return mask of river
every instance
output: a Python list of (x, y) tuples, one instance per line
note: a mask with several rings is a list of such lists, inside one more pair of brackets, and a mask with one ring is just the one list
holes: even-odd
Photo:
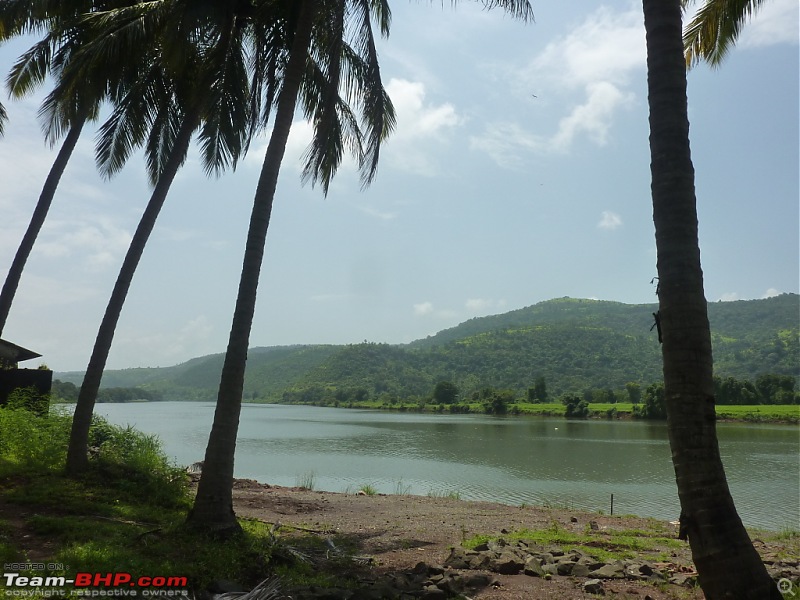
[[(235, 476), (277, 485), (292, 486), (313, 481), (314, 489), (354, 493), (367, 484), (381, 493), (404, 493), (424, 495), (451, 495), (466, 499), (610, 512), (613, 493), (613, 514), (633, 514), (667, 520), (678, 519), (679, 507), (665, 424), (639, 421), (574, 420), (534, 417), (494, 417), (478, 415), (439, 415), (281, 405), (244, 404), (237, 446)], [(800, 429), (791, 425), (719, 423), (718, 431), (725, 470), (740, 515), (747, 526), (777, 531), (800, 528)], [(161, 438), (167, 455), (183, 466), (203, 459), (214, 410), (214, 403), (158, 402), (154, 403), (97, 404), (96, 411), (118, 425), (129, 424)]]

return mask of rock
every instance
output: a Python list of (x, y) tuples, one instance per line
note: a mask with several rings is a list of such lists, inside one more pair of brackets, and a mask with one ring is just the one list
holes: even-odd
[(421, 598), (424, 600), (443, 600), (447, 598), (447, 593), (435, 586), (431, 585), (423, 588)]
[(444, 565), (456, 569), (470, 569), (470, 561), (473, 557), (478, 556), (478, 552), (469, 551), (460, 547), (452, 547), (448, 558), (444, 561)]
[(605, 591), (602, 582), (598, 579), (590, 579), (583, 583), (583, 588), (584, 592), (592, 594), (600, 595), (604, 595)]
[(542, 565), (542, 569), (545, 573), (545, 579), (549, 575), (558, 575), (558, 565), (555, 563), (548, 563)]
[(602, 579), (620, 579), (625, 578), (625, 566), (617, 561), (616, 563), (607, 564), (589, 573), (590, 577)]
[(590, 569), (585, 564), (575, 563), (572, 569), (571, 575), (574, 577), (586, 577), (590, 574)]
[(490, 561), (489, 566), (489, 570), (502, 574), (514, 575), (521, 572), (525, 566), (525, 563), (515, 554), (508, 552), (504, 552), (498, 557)]
[(570, 518), (571, 523), (577, 523), (578, 521), (577, 517), (574, 517), (574, 516)]
[(693, 587), (697, 586), (697, 575), (693, 573), (678, 573), (669, 578), (669, 582), (680, 586)]
[(493, 584), (494, 580), (492, 577), (487, 574), (481, 573), (475, 573), (464, 576), (463, 580), (465, 587), (475, 590), (486, 588)]
[(530, 556), (526, 561), (525, 566), (523, 572), (526, 575), (536, 577), (543, 577), (546, 573), (543, 568), (538, 558), (534, 556)]
[(574, 567), (575, 563), (571, 561), (558, 562), (556, 566), (558, 575), (565, 576), (571, 575)]
[(555, 558), (551, 553), (547, 552), (548, 553), (536, 553), (532, 555), (539, 559), (540, 559), (540, 564), (544, 564), (546, 563), (550, 564), (555, 562)]

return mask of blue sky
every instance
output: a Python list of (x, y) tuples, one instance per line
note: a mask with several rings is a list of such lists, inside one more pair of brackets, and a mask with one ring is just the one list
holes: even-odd
[[(352, 161), (344, 163), (327, 196), (300, 183), (300, 159), (311, 130), (298, 114), (281, 173), (263, 267), (251, 346), (316, 343), (409, 342), (476, 316), (504, 312), (556, 297), (571, 296), (639, 303), (656, 302), (651, 280), (656, 274), (649, 166), (644, 34), (640, 3), (620, 0), (601, 3), (533, 3), (536, 21), (526, 25), (467, 1), (458, 4), (393, 1), (392, 34), (379, 47), (383, 78), (398, 113), (398, 127), (385, 147), (375, 183), (362, 193)], [(798, 6), (796, 0), (771, 0), (755, 18), (720, 70), (701, 66), (689, 72), (689, 108), (706, 297), (711, 301), (759, 298), (798, 290), (798, 163)], [(267, 138), (261, 138), (235, 173), (208, 180), (194, 153), (177, 178), (136, 275), (117, 332), (108, 367), (165, 366), (226, 349), (250, 209)], [(2, 337), (44, 354), (41, 360), (57, 371), (84, 369), (120, 263), (149, 195), (141, 156), (135, 156), (119, 176), (107, 183), (94, 172), (92, 128), (88, 128), (66, 172), (25, 274)], [(41, 94), (23, 102), (4, 100), (11, 119), (0, 145), (0, 275), (4, 278), (55, 154), (42, 140), (36, 114)], [(0, 47), (0, 68), (5, 73), (25, 45), (17, 42)]]

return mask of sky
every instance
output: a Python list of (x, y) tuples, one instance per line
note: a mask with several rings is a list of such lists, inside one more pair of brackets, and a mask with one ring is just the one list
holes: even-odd
[[(654, 304), (656, 263), (650, 184), (644, 30), (639, 2), (532, 2), (536, 21), (526, 24), (472, 2), (451, 2), (394, 1), (391, 35), (379, 45), (382, 78), (399, 116), (396, 130), (385, 145), (375, 183), (362, 192), (352, 159), (344, 162), (328, 193), (300, 183), (301, 156), (310, 139), (310, 125), (297, 114), (281, 171), (261, 275), (250, 347), (296, 344), (408, 343), (477, 316), (501, 313), (562, 296)], [(747, 26), (738, 44), (719, 70), (700, 65), (688, 74), (691, 149), (696, 174), (701, 258), (708, 301), (750, 300), (799, 290), (798, 1), (771, 0)], [(140, 264), (119, 323), (107, 368), (168, 366), (226, 349), (255, 186), (268, 138), (263, 134), (234, 173), (206, 178), (195, 150), (177, 177)], [(43, 354), (37, 361), (57, 371), (84, 370), (119, 267), (149, 195), (142, 156), (136, 154), (118, 177), (106, 182), (93, 168), (94, 129), (88, 125), (63, 177), (49, 215), (26, 268), (2, 338)], [(0, 276), (5, 277), (57, 150), (44, 143), (36, 115), (44, 90), (22, 101), (3, 100), (10, 117), (0, 150)], [(17, 40), (0, 47), (0, 72), (6, 73), (28, 40)]]

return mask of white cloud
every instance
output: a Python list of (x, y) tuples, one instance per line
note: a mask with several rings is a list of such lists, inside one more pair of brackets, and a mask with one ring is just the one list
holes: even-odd
[(569, 151), (575, 140), (581, 133), (585, 133), (594, 143), (601, 146), (606, 144), (614, 113), (618, 108), (632, 105), (634, 100), (634, 94), (623, 92), (615, 85), (607, 81), (588, 83), (586, 89), (587, 98), (584, 103), (572, 109), (571, 113), (560, 121), (558, 131), (550, 141), (552, 150), (562, 152)]
[(84, 214), (80, 220), (51, 218), (45, 223), (36, 245), (36, 251), (45, 257), (50, 259), (65, 258), (72, 258), (77, 255), (82, 256), (86, 265), (93, 269), (101, 270), (109, 266), (114, 266), (124, 254), (129, 246), (132, 236), (128, 231), (116, 225), (112, 219), (96, 215)]
[(622, 221), (621, 217), (617, 214), (613, 212), (609, 211), (603, 211), (601, 215), (601, 220), (598, 222), (597, 227), (603, 229), (610, 230), (614, 230), (618, 228), (622, 225)]
[[(384, 143), (382, 153), (382, 162), (388, 162), (400, 169), (423, 175), (430, 176), (436, 173), (434, 153), (427, 150), (428, 142), (445, 143), (449, 132), (462, 123), (463, 119), (457, 115), (455, 107), (451, 103), (435, 104), (426, 101), (426, 91), (423, 83), (393, 78), (385, 87), (395, 109), (397, 122), (394, 131)], [(287, 144), (283, 164), (301, 172), (304, 164), (304, 155), (313, 137), (313, 125), (307, 120), (293, 121)], [(272, 129), (262, 132), (243, 162), (251, 168), (260, 168), (265, 155)], [(345, 153), (339, 171), (356, 171), (357, 163), (350, 153)]]
[(723, 302), (729, 302), (736, 301), (740, 299), (739, 294), (735, 292), (727, 292), (722, 294), (719, 300)]
[(798, 30), (798, 19), (799, 13), (797, 0), (774, 0), (764, 3), (751, 21), (745, 25), (742, 31), (741, 38), (738, 45), (742, 47), (758, 47), (785, 43), (790, 44), (797, 44), (799, 35)]
[(441, 139), (445, 132), (460, 124), (462, 120), (457, 114), (452, 104), (446, 103), (436, 106), (425, 103), (426, 92), (424, 84), (420, 82), (414, 82), (403, 79), (392, 78), (385, 88), (395, 108), (397, 119), (397, 124), (391, 140), (405, 140), (425, 138), (436, 138)]
[(524, 162), (521, 156), (525, 151), (531, 151), (535, 153), (543, 152), (547, 146), (547, 139), (530, 133), (514, 122), (495, 122), (487, 124), (483, 135), (470, 137), (470, 148), (486, 152), (499, 165), (511, 169), (521, 168)]
[[(500, 165), (509, 168), (518, 167), (526, 154), (566, 153), (585, 136), (593, 143), (602, 146), (608, 142), (614, 118), (619, 110), (631, 108), (637, 97), (627, 89), (633, 72), (644, 69), (646, 62), (644, 31), (640, 7), (634, 7), (624, 12), (617, 12), (602, 6), (575, 28), (547, 46), (539, 55), (522, 67), (510, 68), (497, 65), (500, 75), (521, 93), (527, 95), (530, 90), (546, 90), (546, 94), (539, 93), (537, 101), (541, 103), (543, 113), (550, 111), (562, 112), (556, 132), (549, 134), (534, 133), (515, 123), (497, 122), (488, 124), (484, 133), (471, 139), (471, 148), (485, 151)], [(542, 119), (540, 123), (549, 123), (554, 119)]]
[(386, 88), (395, 108), (397, 121), (395, 129), (387, 141), (384, 156), (391, 165), (401, 170), (424, 176), (433, 176), (438, 172), (436, 154), (429, 144), (433, 143), (438, 145), (446, 142), (450, 132), (463, 123), (463, 119), (458, 115), (454, 106), (450, 102), (437, 105), (426, 102), (426, 91), (423, 83), (394, 78), (389, 81)]
[(641, 7), (635, 6), (624, 12), (617, 12), (603, 6), (587, 17), (585, 21), (566, 35), (549, 44), (529, 65), (523, 74), (528, 82), (541, 82), (543, 77), (548, 81), (558, 83), (561, 88), (581, 88), (589, 84), (604, 81), (619, 85), (627, 84), (630, 72), (645, 66), (646, 58), (645, 35)]
[(773, 297), (780, 295), (780, 293), (777, 289), (773, 288), (768, 288), (761, 297), (763, 299)]
[(424, 316), (432, 314), (434, 310), (433, 304), (428, 301), (420, 303), (413, 305), (413, 310), (415, 315), (420, 316)]

